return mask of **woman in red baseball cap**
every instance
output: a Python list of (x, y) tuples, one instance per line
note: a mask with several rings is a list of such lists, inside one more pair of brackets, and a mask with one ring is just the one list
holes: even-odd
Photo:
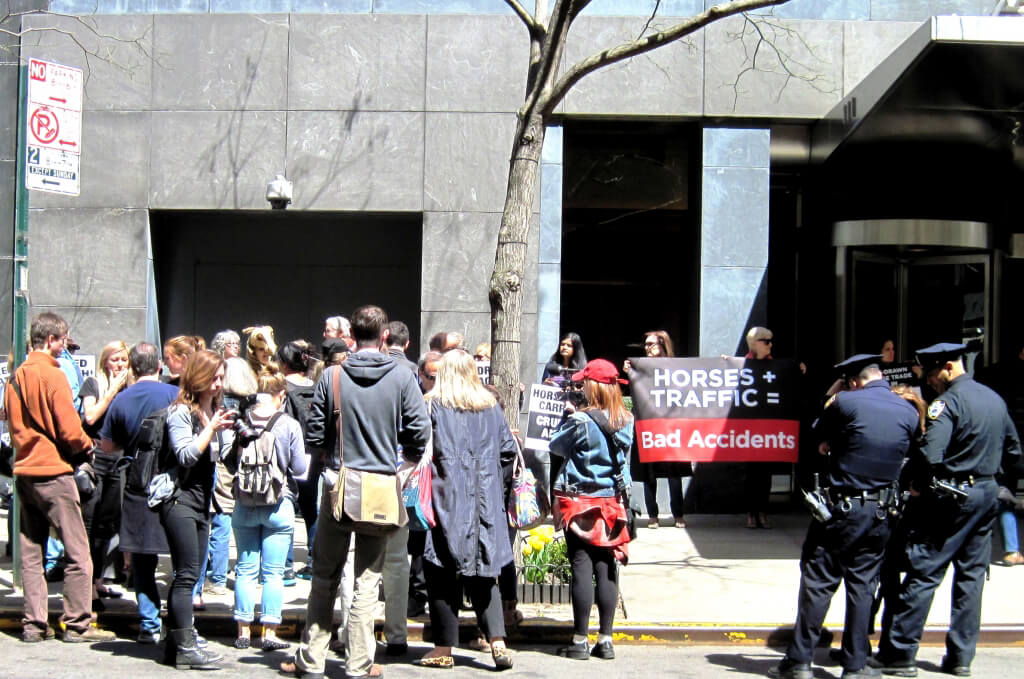
[[(618, 595), (618, 562), (626, 562), (630, 537), (627, 526), (628, 494), (631, 483), (628, 462), (633, 433), (633, 419), (624, 406), (619, 384), (625, 384), (614, 365), (605, 359), (594, 359), (572, 377), (573, 381), (582, 382), (586, 403), (579, 411), (567, 400), (562, 421), (551, 440), (550, 452), (565, 459), (553, 485), (555, 526), (564, 531), (573, 578), (572, 592), (574, 631), (572, 643), (558, 651), (565, 657), (584, 660), (592, 655), (602, 659), (614, 659), (611, 634)], [(589, 614), (596, 595), (599, 614), (599, 632), (597, 644), (590, 650), (587, 637)]]

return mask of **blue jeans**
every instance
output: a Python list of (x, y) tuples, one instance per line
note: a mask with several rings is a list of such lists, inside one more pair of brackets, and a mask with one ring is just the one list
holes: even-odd
[(160, 611), (161, 601), (155, 577), (159, 556), (154, 554), (144, 554), (135, 553), (131, 555), (133, 586), (135, 591), (140, 619), (140, 627), (143, 632), (159, 632), (161, 626)]
[(212, 515), (208, 550), (202, 566), (200, 572), (193, 595), (197, 596), (201, 594), (205, 582), (207, 569), (211, 572), (211, 581), (216, 585), (224, 586), (226, 584), (229, 559), (230, 540), (232, 531), (232, 514), (217, 513)]
[(274, 507), (252, 507), (236, 504), (233, 516), (233, 526), (237, 552), (234, 617), (237, 621), (249, 623), (253, 621), (258, 572), (262, 567), (263, 584), (260, 619), (263, 624), (279, 624), (281, 620), (284, 566), (294, 527), (294, 509), (291, 500), (287, 498)]
[(1016, 514), (1012, 511), (1000, 511), (999, 518), (1004, 545), (1004, 552), (1009, 553), (1019, 551), (1018, 532)]
[(48, 570), (55, 566), (58, 560), (64, 554), (64, 547), (62, 543), (59, 539), (50, 536), (47, 541), (45, 559), (45, 570)]

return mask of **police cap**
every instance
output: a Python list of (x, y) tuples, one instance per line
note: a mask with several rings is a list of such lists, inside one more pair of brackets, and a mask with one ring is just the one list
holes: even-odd
[(835, 365), (834, 368), (839, 371), (842, 376), (847, 379), (851, 379), (857, 376), (866, 366), (880, 363), (883, 357), (878, 354), (856, 354)]
[(917, 361), (927, 373), (937, 367), (949, 361), (955, 361), (961, 358), (968, 348), (965, 344), (946, 343), (939, 343), (916, 351)]

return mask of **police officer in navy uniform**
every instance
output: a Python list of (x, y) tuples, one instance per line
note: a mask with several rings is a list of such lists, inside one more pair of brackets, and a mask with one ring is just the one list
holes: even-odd
[(918, 362), (922, 365), (929, 385), (940, 395), (927, 408), (927, 426), (919, 460), (914, 461), (926, 470), (912, 482), (920, 494), (911, 500), (906, 519), (910, 524), (907, 549), (908, 571), (895, 604), (891, 623), (883, 629), (877, 659), (883, 674), (914, 678), (917, 673), (915, 658), (933, 597), (950, 563), (954, 562), (953, 605), (941, 671), (956, 676), (969, 676), (979, 631), (982, 592), (991, 552), (991, 536), (997, 513), (997, 485), (994, 478), (1004, 458), (1014, 462), (1021, 452), (1017, 433), (1003, 401), (995, 392), (975, 381), (965, 371), (962, 359), (966, 345), (942, 343), (917, 351)]
[(910, 403), (892, 392), (878, 365), (881, 356), (858, 354), (837, 365), (851, 390), (839, 392), (828, 401), (815, 429), (822, 442), (818, 451), (829, 457), (824, 483), (832, 517), (825, 522), (811, 522), (801, 553), (801, 581), (793, 640), (780, 664), (768, 674), (783, 679), (811, 679), (811, 662), (829, 604), (841, 580), (845, 583), (847, 602), (841, 656), (844, 679), (878, 676), (878, 669), (866, 665), (869, 652), (868, 629), (879, 569), (889, 534), (888, 505), (897, 493), (893, 488), (920, 424), (919, 413)]

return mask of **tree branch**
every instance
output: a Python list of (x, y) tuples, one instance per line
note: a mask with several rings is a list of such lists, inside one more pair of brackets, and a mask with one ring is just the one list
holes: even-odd
[(727, 17), (765, 7), (783, 4), (789, 0), (733, 0), (710, 7), (703, 12), (665, 30), (597, 53), (575, 64), (562, 75), (555, 84), (549, 97), (545, 104), (545, 111), (550, 112), (560, 102), (575, 83), (587, 75), (603, 67), (655, 49), (689, 35), (714, 22)]
[(543, 25), (537, 20), (516, 0), (505, 0), (506, 3), (521, 20), (525, 25), (532, 39), (535, 38), (542, 38), (544, 31)]

